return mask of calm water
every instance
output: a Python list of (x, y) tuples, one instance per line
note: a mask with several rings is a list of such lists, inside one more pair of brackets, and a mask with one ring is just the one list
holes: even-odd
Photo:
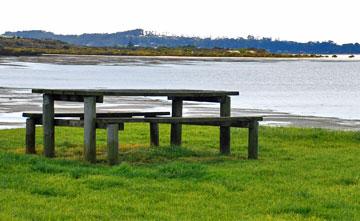
[(70, 65), (22, 62), (15, 60), (5, 60), (0, 66), (0, 87), (47, 88), (155, 88), (234, 90), (240, 91), (240, 96), (233, 98), (233, 106), (252, 109), (265, 109), (303, 115), (327, 116), (348, 119), (360, 119), (360, 61), (328, 61), (296, 60), (292, 61), (248, 60), (235, 62), (231, 61), (193, 61), (156, 60), (149, 62), (143, 62), (140, 58), (133, 61), (103, 63), (95, 65)]

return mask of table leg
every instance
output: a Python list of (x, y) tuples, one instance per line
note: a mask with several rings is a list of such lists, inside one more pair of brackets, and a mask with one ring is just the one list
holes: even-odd
[(111, 165), (115, 165), (118, 161), (118, 149), (119, 141), (118, 137), (119, 129), (119, 125), (117, 124), (111, 124), (107, 125), (107, 138), (108, 156), (108, 164)]
[(55, 148), (54, 143), (55, 145), (54, 128), (54, 99), (51, 95), (45, 94), (43, 96), (43, 134), (44, 142), (43, 140), (44, 148), (44, 155), (47, 157), (54, 157), (55, 155)]
[[(230, 127), (225, 127), (221, 126), (220, 129), (220, 153), (225, 154), (230, 154)], [(231, 101), (229, 96), (227, 96), (223, 98), (220, 103), (220, 116), (223, 117), (227, 117), (231, 116)]]
[[(182, 125), (177, 123), (173, 123), (175, 124), (171, 124), (171, 142), (170, 142), (172, 146), (179, 146), (181, 145), (182, 129)], [(183, 104), (183, 100), (175, 98), (175, 99), (172, 100), (172, 117), (182, 117)]]
[(248, 143), (248, 159), (258, 159), (258, 125), (259, 125), (257, 121), (253, 121), (249, 123)]
[(85, 97), (84, 100), (84, 159), (89, 162), (94, 163), (96, 162), (96, 97)]
[(26, 153), (29, 154), (35, 154), (36, 152), (35, 148), (35, 144), (36, 128), (35, 119), (31, 118), (27, 118), (26, 121)]
[(159, 124), (157, 123), (150, 123), (150, 146), (159, 146)]

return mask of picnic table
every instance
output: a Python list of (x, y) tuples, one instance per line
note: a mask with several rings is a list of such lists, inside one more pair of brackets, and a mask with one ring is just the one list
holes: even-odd
[[(183, 114), (183, 101), (208, 102), (213, 102), (220, 103), (220, 117), (230, 117), (231, 113), (231, 100), (230, 96), (240, 94), (236, 91), (195, 90), (185, 90), (165, 89), (161, 90), (147, 89), (32, 89), (32, 93), (38, 93), (43, 94), (43, 109), (42, 116), (43, 132), (44, 155), (48, 157), (55, 157), (55, 152), (54, 121), (55, 116), (54, 107), (54, 101), (84, 102), (84, 115), (83, 119), (84, 135), (84, 157), (86, 161), (95, 162), (96, 158), (96, 103), (102, 103), (104, 96), (137, 96), (166, 97), (172, 101), (172, 109), (171, 116), (181, 118)], [(230, 126), (220, 126), (220, 151), (223, 153), (229, 153), (230, 149)], [(171, 145), (181, 146), (182, 124), (175, 121), (171, 121)]]

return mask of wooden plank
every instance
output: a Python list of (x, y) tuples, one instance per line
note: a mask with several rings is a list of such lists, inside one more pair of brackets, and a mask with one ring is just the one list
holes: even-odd
[[(84, 121), (82, 120), (64, 119), (55, 119), (54, 122), (55, 126), (73, 127), (79, 127), (83, 128), (84, 126)], [(107, 129), (107, 124), (99, 122), (96, 122), (96, 128), (103, 129)], [(124, 124), (122, 123), (118, 123), (119, 130), (124, 130)]]
[(31, 118), (27, 118), (29, 119), (26, 119), (26, 154), (34, 154), (36, 153), (35, 146), (35, 137), (36, 135), (35, 120)]
[(168, 97), (168, 100), (180, 99), (184, 101), (188, 101), (205, 102), (210, 102), (219, 103), (222, 99), (222, 97), (221, 96), (217, 97), (187, 97), (183, 96), (185, 97)]
[(97, 122), (106, 123), (118, 123), (132, 122), (134, 123), (141, 122), (168, 123), (178, 123), (182, 124), (201, 123), (212, 123), (217, 124), (224, 123), (228, 123), (236, 125), (236, 123), (241, 122), (248, 122), (256, 120), (257, 121), (261, 121), (263, 117), (259, 117), (253, 116), (255, 117), (159, 117), (137, 118), (97, 118), (96, 120)]
[(43, 125), (43, 136), (44, 142), (43, 140), (44, 146), (44, 155), (47, 157), (54, 157), (55, 155), (55, 147), (54, 126), (54, 101), (52, 95), (44, 94), (43, 97), (43, 121), (42, 119)]
[(188, 122), (186, 123), (181, 123), (184, 125), (189, 125), (206, 126), (218, 126), (231, 127), (244, 128), (248, 128), (248, 122), (192, 122)]
[[(249, 121), (228, 121), (230, 122), (224, 121), (211, 121), (207, 122), (197, 120), (193, 122), (188, 120), (189, 119), (185, 119), (182, 121), (174, 121), (171, 119), (142, 119), (126, 118), (124, 119), (110, 119), (109, 121), (101, 119), (97, 119), (97, 128), (106, 128), (106, 125), (110, 123), (117, 123), (115, 122), (124, 123), (138, 123), (142, 122), (157, 123), (161, 123), (170, 124), (175, 122), (180, 123), (184, 125), (189, 125), (208, 126), (220, 126), (233, 127), (244, 128), (248, 128)], [(121, 128), (118, 130), (122, 130)]]
[[(119, 130), (124, 130), (124, 123), (137, 123), (141, 122), (158, 124), (156, 123), (166, 123), (170, 124), (175, 122), (187, 125), (222, 126), (232, 127), (247, 128), (249, 127), (249, 122), (252, 120), (247, 118), (244, 120), (240, 121), (236, 119), (230, 118), (219, 118), (215, 119), (203, 118), (174, 118), (176, 119), (170, 118), (120, 118), (101, 118), (96, 120), (96, 128), (102, 129), (106, 129), (108, 124), (112, 124), (117, 123), (119, 126)], [(55, 126), (74, 127), (84, 127), (84, 120), (66, 119), (56, 119), (55, 117), (54, 124)]]
[[(152, 117), (161, 116), (170, 115), (170, 112), (109, 112), (107, 113), (97, 113), (96, 115), (97, 119), (99, 116), (100, 118), (107, 117), (128, 117), (137, 116)], [(75, 112), (77, 113), (55, 113), (54, 116), (57, 117), (77, 117), (82, 118), (84, 117), (84, 113), (79, 113)], [(32, 113), (26, 112), (22, 114), (23, 117), (40, 118), (42, 118), (42, 113)]]
[(55, 119), (54, 122), (55, 126), (73, 127), (79, 127), (83, 128), (84, 126), (84, 122), (83, 120), (79, 120), (63, 119)]
[[(84, 102), (84, 96), (78, 95), (65, 95), (59, 94), (61, 95), (56, 94), (54, 95), (53, 96), (54, 100), (60, 101), (77, 102)], [(103, 96), (96, 96), (96, 102), (99, 103), (103, 103)]]
[(249, 126), (248, 141), (248, 159), (258, 159), (258, 122), (256, 121), (252, 121)]
[[(96, 128), (101, 129), (107, 129), (107, 127), (108, 123), (98, 122), (96, 122)], [(124, 130), (124, 123), (117, 123), (119, 128), (118, 130)]]
[(111, 112), (109, 113), (97, 113), (96, 116), (98, 118), (110, 118), (127, 117), (133, 117), (137, 116), (150, 117), (163, 116), (170, 115), (170, 112), (122, 112), (124, 113), (118, 112)]
[(109, 165), (113, 165), (117, 164), (118, 160), (118, 147), (119, 143), (118, 138), (118, 124), (109, 124), (107, 127), (107, 139), (108, 157), (108, 163)]
[(213, 97), (235, 95), (239, 95), (239, 92), (235, 91), (227, 91), (205, 90), (197, 90), (175, 89), (165, 89), (161, 90), (151, 89), (124, 89), (120, 90), (108, 89), (75, 89), (77, 90), (69, 89), (33, 89), (31, 93), (44, 93), (58, 95), (69, 95), (92, 96), (168, 96), (191, 97)]
[[(221, 126), (220, 129), (220, 153), (225, 154), (230, 154), (230, 127), (226, 126)], [(227, 96), (222, 99), (220, 103), (220, 116), (223, 117), (229, 117), (231, 114), (231, 102), (230, 97)]]
[(159, 146), (159, 127), (158, 123), (150, 123), (150, 146)]
[(93, 163), (97, 162), (96, 161), (96, 98), (94, 97), (85, 97), (84, 102), (84, 160)]
[[(170, 136), (171, 142), (170, 140), (171, 145), (175, 146), (179, 146), (181, 145), (182, 129), (182, 125), (178, 123), (172, 123), (171, 126), (171, 138)], [(183, 105), (183, 101), (180, 99), (173, 99), (172, 102), (172, 117), (181, 117), (182, 115)]]

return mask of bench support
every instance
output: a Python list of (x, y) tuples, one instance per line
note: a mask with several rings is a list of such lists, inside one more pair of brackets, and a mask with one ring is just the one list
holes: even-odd
[(54, 157), (55, 155), (55, 150), (54, 123), (54, 100), (52, 96), (44, 93), (43, 98), (43, 129), (44, 137), (43, 135), (44, 141), (44, 155), (47, 157)]
[(26, 121), (26, 148), (25, 152), (28, 154), (35, 154), (36, 152), (35, 148), (35, 144), (36, 126), (35, 128), (36, 123), (34, 119), (30, 118), (27, 118)]
[(150, 146), (159, 146), (159, 127), (158, 123), (150, 123)]
[[(230, 127), (226, 127), (222, 126), (220, 128), (220, 153), (223, 154), (230, 154)], [(223, 117), (229, 117), (231, 114), (231, 105), (230, 98), (231, 97), (227, 96), (223, 98), (220, 103), (220, 116)]]
[[(178, 123), (172, 123), (171, 126), (171, 142), (170, 142), (172, 146), (179, 146), (181, 145), (182, 129), (182, 125)], [(182, 117), (183, 104), (183, 100), (176, 98), (172, 100), (172, 117)]]
[(107, 138), (108, 156), (108, 163), (109, 165), (113, 165), (117, 163), (118, 161), (118, 148), (119, 142), (118, 137), (119, 125), (117, 124), (108, 124), (107, 127)]
[(92, 162), (90, 163), (95, 163), (96, 161), (96, 97), (85, 97), (84, 100), (84, 155), (85, 161)]
[(257, 121), (253, 121), (249, 123), (248, 143), (248, 159), (258, 159), (258, 127), (259, 123)]

